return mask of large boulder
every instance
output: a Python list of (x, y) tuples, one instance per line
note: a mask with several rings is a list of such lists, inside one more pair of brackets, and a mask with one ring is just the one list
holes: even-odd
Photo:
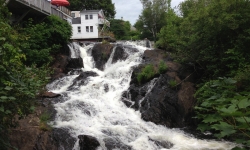
[(84, 67), (83, 60), (83, 59), (79, 57), (80, 58), (68, 58), (68, 63), (66, 67), (66, 71), (68, 72), (75, 69), (83, 68)]
[(54, 80), (62, 77), (65, 76), (66, 71), (66, 67), (68, 64), (68, 56), (62, 54), (58, 54), (55, 58), (55, 59), (51, 67), (53, 68), (53, 74), (51, 76), (52, 80)]
[[(187, 72), (183, 71), (183, 67), (179, 64), (172, 61), (170, 54), (162, 50), (145, 50), (143, 57), (143, 63), (134, 69), (130, 83), (130, 87), (127, 92), (124, 92), (122, 99), (124, 103), (128, 106), (140, 111), (144, 120), (149, 121), (169, 127), (183, 127), (187, 125), (189, 118), (188, 118), (192, 112), (195, 101), (193, 96), (195, 91), (194, 84), (190, 82), (189, 78), (190, 76)], [(155, 76), (143, 83), (138, 83), (137, 76), (147, 64), (152, 64), (155, 72)], [(167, 67), (166, 72), (161, 73), (157, 72), (160, 62), (164, 62)], [(180, 76), (186, 80), (181, 80), (179, 76)], [(131, 98), (131, 101), (128, 99)]]
[(80, 150), (96, 150), (97, 147), (101, 145), (100, 144), (96, 138), (88, 135), (80, 135), (78, 136), (79, 142)]
[(103, 70), (105, 66), (105, 65), (109, 58), (111, 54), (114, 47), (113, 45), (109, 44), (95, 44), (93, 48), (92, 49), (92, 55), (95, 62), (95, 67), (101, 70)]
[[(48, 113), (48, 109), (52, 108), (51, 104), (44, 106), (46, 105), (40, 104), (42, 105), (37, 106), (35, 112), (18, 121), (18, 126), (15, 128), (11, 128), (9, 136), (10, 140), (10, 144), (15, 147), (19, 150), (54, 150), (73, 149), (76, 139), (70, 136), (70, 135), (67, 129), (62, 129), (54, 128), (52, 129), (49, 125), (45, 124), (48, 122), (41, 122), (41, 116), (45, 114), (43, 113)], [(46, 98), (41, 100), (42, 102), (46, 103), (50, 103), (51, 98), (49, 99)]]

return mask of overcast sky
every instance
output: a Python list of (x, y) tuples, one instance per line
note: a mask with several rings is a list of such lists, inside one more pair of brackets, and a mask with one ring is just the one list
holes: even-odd
[[(142, 9), (142, 5), (140, 1), (141, 0), (112, 0), (113, 3), (115, 3), (116, 14), (115, 18), (117, 19), (121, 19), (122, 16), (124, 21), (130, 21), (131, 25), (135, 25), (134, 24), (138, 18), (138, 17), (141, 13)], [(176, 6), (181, 2), (185, 0), (183, 0), (172, 0), (171, 5), (172, 7)]]

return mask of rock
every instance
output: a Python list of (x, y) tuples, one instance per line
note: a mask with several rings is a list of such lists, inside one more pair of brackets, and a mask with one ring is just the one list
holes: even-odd
[(96, 138), (88, 135), (80, 135), (78, 136), (79, 142), (80, 150), (96, 150), (97, 147), (101, 145), (100, 144)]
[(95, 62), (95, 67), (101, 70), (103, 70), (105, 66), (105, 65), (109, 58), (114, 46), (110, 44), (95, 44), (95, 45), (92, 50), (92, 55)]
[(53, 68), (53, 74), (51, 75), (51, 79), (54, 80), (64, 76), (66, 72), (66, 67), (68, 63), (68, 56), (62, 54), (58, 54), (55, 58), (54, 62), (52, 64), (54, 65), (50, 66)]
[(105, 145), (108, 150), (116, 149), (123, 150), (131, 150), (133, 149), (129, 146), (124, 144), (124, 143), (117, 139), (113, 138), (106, 138), (105, 140), (104, 138)]
[(123, 45), (117, 45), (115, 49), (114, 55), (112, 61), (112, 63), (114, 63), (118, 61), (119, 60), (125, 60), (128, 56), (128, 54), (127, 54), (122, 46)]
[[(183, 127), (190, 122), (191, 122), (190, 118), (195, 101), (194, 96), (195, 90), (192, 83), (185, 80), (181, 80), (179, 76), (183, 78), (188, 78), (188, 73), (186, 73), (184, 67), (177, 63), (170, 61), (172, 60), (169, 54), (162, 50), (146, 50), (143, 55), (144, 63), (136, 67), (133, 72), (131, 78), (130, 87), (127, 92), (122, 95), (122, 101), (128, 106), (140, 111), (144, 120), (149, 121), (169, 127), (176, 127), (178, 128)], [(137, 74), (148, 64), (153, 64), (155, 72), (157, 72), (159, 65), (161, 61), (165, 62), (165, 63), (168, 68), (166, 73), (161, 74), (157, 74), (151, 79), (143, 83), (139, 84), (137, 80)], [(170, 82), (174, 81), (176, 85), (171, 85)], [(128, 99), (131, 98), (131, 101)]]
[(151, 141), (152, 141), (158, 146), (165, 149), (169, 149), (173, 147), (174, 144), (170, 142), (164, 142), (166, 141), (163, 142), (154, 140), (150, 138), (148, 139)]
[[(69, 133), (67, 129), (59, 129), (57, 128), (51, 129), (48, 125), (46, 130), (41, 128), (40, 116), (45, 113), (49, 113), (51, 116), (50, 112), (52, 112), (53, 107), (49, 104), (45, 107), (41, 106), (43, 105), (38, 105), (36, 108), (34, 113), (29, 115), (22, 119), (18, 120), (18, 126), (15, 128), (11, 128), (11, 130), (9, 136), (10, 140), (10, 144), (15, 147), (19, 150), (69, 150), (73, 149), (76, 139), (72, 137)], [(51, 99), (48, 100), (44, 99), (40, 101), (46, 101), (51, 102)], [(53, 117), (50, 118), (53, 119)], [(58, 98), (53, 98), (56, 99)]]
[(84, 67), (83, 60), (82, 58), (68, 58), (68, 63), (66, 67), (66, 71), (68, 72), (74, 69), (84, 68), (82, 67)]
[(42, 97), (49, 98), (53, 98), (61, 96), (59, 95), (61, 94), (57, 94), (52, 92), (50, 92), (47, 91), (43, 93), (42, 96)]
[(73, 89), (71, 88), (79, 87), (79, 85), (83, 85), (87, 83), (85, 83), (87, 78), (91, 76), (97, 76), (98, 74), (94, 72), (90, 71), (85, 71), (87, 72), (81, 72), (80, 75), (73, 80), (73, 84), (67, 89)]

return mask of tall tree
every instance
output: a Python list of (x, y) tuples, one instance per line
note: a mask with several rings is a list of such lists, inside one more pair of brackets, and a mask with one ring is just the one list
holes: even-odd
[(119, 19), (113, 19), (111, 20), (110, 21), (110, 31), (114, 33), (116, 39), (119, 40), (127, 40), (129, 39), (128, 35), (130, 30), (130, 22), (121, 20)]
[(105, 16), (109, 19), (114, 18), (116, 13), (114, 3), (112, 3), (112, 0), (69, 0), (70, 4), (69, 9), (72, 10), (80, 10), (84, 9), (91, 10), (98, 10), (102, 9), (104, 12)]
[(171, 0), (141, 0), (142, 6), (143, 4), (143, 9), (141, 14), (139, 18), (143, 23), (143, 28), (145, 28), (151, 33), (154, 40), (155, 41), (156, 41), (157, 35), (162, 27), (166, 24), (166, 22), (165, 20), (168, 8), (170, 8), (170, 4)]

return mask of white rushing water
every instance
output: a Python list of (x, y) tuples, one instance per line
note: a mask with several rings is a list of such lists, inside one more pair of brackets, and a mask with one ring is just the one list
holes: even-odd
[[(48, 89), (53, 92), (63, 94), (64, 101), (54, 105), (57, 112), (56, 119), (51, 123), (53, 127), (62, 128), (68, 128), (72, 136), (77, 138), (78, 135), (89, 135), (97, 138), (97, 139), (101, 145), (98, 149), (103, 150), (107, 149), (104, 142), (106, 138), (110, 138), (114, 140), (119, 141), (128, 146), (133, 150), (162, 150), (167, 149), (153, 141), (174, 143), (170, 150), (229, 150), (233, 148), (233, 144), (226, 142), (211, 141), (205, 140), (200, 140), (186, 134), (180, 130), (176, 129), (170, 129), (161, 125), (157, 125), (151, 122), (142, 121), (140, 112), (126, 106), (121, 100), (122, 93), (128, 89), (133, 67), (141, 63), (141, 56), (146, 49), (145, 47), (135, 45), (132, 43), (126, 43), (138, 50), (138, 52), (130, 51), (130, 49), (126, 47), (126, 52), (130, 55), (125, 61), (119, 61), (114, 64), (111, 64), (112, 60), (109, 60), (104, 71), (99, 70), (93, 66), (95, 66), (91, 54), (91, 45), (79, 49), (84, 62), (84, 66), (83, 71), (91, 71), (95, 72), (99, 75), (95, 77), (88, 77), (84, 84), (72, 90), (67, 90), (77, 76), (78, 75), (67, 76), (48, 85)], [(79, 149), (78, 142), (77, 140), (74, 149)], [(151, 86), (155, 86), (153, 81)], [(118, 147), (115, 149), (124, 149)], [(150, 92), (151, 88), (147, 91)]]

